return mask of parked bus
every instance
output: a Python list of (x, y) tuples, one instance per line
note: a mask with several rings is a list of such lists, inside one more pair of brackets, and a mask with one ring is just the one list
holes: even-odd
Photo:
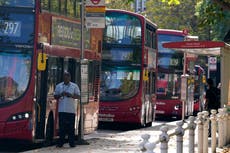
[(122, 10), (106, 10), (106, 26), (104, 30), (103, 37), (102, 54), (100, 94), (99, 120), (101, 123), (106, 122), (133, 123), (144, 126), (146, 125), (150, 126), (154, 118), (154, 106), (156, 97), (155, 93), (156, 73), (157, 68), (156, 65), (157, 50), (156, 39), (156, 32), (157, 26), (143, 16), (139, 14)]
[(162, 44), (167, 42), (176, 41), (184, 41), (186, 35), (183, 31), (166, 29), (158, 29), (157, 31), (158, 49), (158, 65), (157, 63), (158, 68), (156, 90), (157, 94), (156, 109), (156, 117), (181, 117), (182, 111), (181, 112), (182, 103), (180, 99), (181, 81), (181, 76), (183, 73), (183, 53), (181, 52), (177, 52), (171, 49), (165, 48), (163, 48)]
[[(63, 73), (67, 69), (71, 74), (72, 81), (77, 83), (80, 87), (80, 61), (81, 57), (80, 42), (80, 30), (81, 26), (79, 14), (80, 1), (64, 0), (0, 0), (0, 86), (0, 139), (12, 139), (25, 140), (31, 142), (45, 141), (51, 140), (57, 136), (58, 132), (58, 127), (57, 102), (53, 96), (54, 89), (56, 84), (62, 81)], [(100, 63), (100, 48), (102, 40), (102, 29), (92, 29), (85, 32), (85, 43), (84, 58), (88, 60), (88, 80), (89, 102), (83, 106), (85, 115), (84, 121), (84, 132), (89, 133), (95, 130), (98, 124), (99, 99)], [(76, 135), (78, 131), (79, 110), (76, 109), (78, 115), (76, 118)]]

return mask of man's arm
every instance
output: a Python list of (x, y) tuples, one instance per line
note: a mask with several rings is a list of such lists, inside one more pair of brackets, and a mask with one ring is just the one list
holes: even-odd
[(76, 99), (80, 99), (80, 90), (77, 84), (76, 85), (76, 86), (74, 90), (73, 98)]
[(63, 94), (65, 93), (60, 93), (60, 89), (59, 85), (57, 85), (54, 92), (54, 98), (58, 100), (60, 98), (65, 95)]

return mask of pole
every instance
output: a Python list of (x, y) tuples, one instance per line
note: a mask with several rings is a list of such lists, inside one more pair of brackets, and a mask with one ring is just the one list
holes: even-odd
[[(83, 107), (82, 96), (81, 94), (80, 101), (80, 128), (78, 127), (79, 128), (78, 137), (78, 144), (82, 145), (86, 145), (90, 144), (88, 142), (84, 140), (84, 114)], [(82, 61), (84, 58), (84, 0), (81, 0), (81, 56), (80, 58), (81, 62), (80, 63), (82, 67)], [(82, 75), (81, 72), (82, 73), (80, 70), (80, 76)], [(82, 88), (80, 85), (81, 90), (82, 92)]]
[(210, 60), (209, 62), (210, 56), (208, 56), (208, 71), (207, 78), (210, 78)]
[(84, 59), (84, 34), (83, 36), (84, 32), (84, 0), (81, 0), (81, 59)]
[[(182, 120), (184, 120), (185, 119), (185, 103), (186, 103), (186, 100), (184, 100), (182, 101)], [(184, 58), (184, 62), (183, 62), (183, 76), (185, 76), (186, 73), (186, 53), (184, 53), (184, 57), (183, 58)], [(186, 94), (187, 95), (187, 93)], [(187, 89), (186, 90), (187, 90)], [(186, 91), (187, 92), (187, 91)]]

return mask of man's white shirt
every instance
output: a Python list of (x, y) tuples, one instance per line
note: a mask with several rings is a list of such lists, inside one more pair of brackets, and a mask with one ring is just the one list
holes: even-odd
[[(76, 100), (71, 97), (69, 97), (63, 96), (59, 98), (58, 111), (59, 112), (75, 113), (76, 111), (76, 107), (77, 105)], [(80, 91), (78, 85), (72, 82), (69, 82), (66, 86), (66, 84), (63, 83), (65, 82), (62, 82), (58, 84), (55, 89), (54, 94), (55, 95), (59, 95), (64, 92), (65, 92), (69, 93), (73, 95), (75, 94), (80, 95)]]

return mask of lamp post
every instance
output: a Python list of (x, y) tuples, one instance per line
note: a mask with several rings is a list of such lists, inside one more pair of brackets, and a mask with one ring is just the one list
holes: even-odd
[(88, 79), (87, 74), (88, 76), (88, 70), (87, 65), (88, 67), (88, 61), (84, 59), (84, 0), (81, 0), (81, 49), (80, 64), (81, 68), (80, 72), (81, 80), (80, 87), (81, 91), (80, 102), (80, 126), (78, 134), (78, 144), (82, 145), (86, 145), (90, 144), (88, 142), (84, 140), (84, 113), (83, 108), (84, 110), (83, 103), (83, 99), (85, 99), (85, 94), (83, 94), (86, 89), (85, 88), (83, 92), (83, 87), (85, 87), (86, 86), (82, 84), (86, 83), (84, 81)]

